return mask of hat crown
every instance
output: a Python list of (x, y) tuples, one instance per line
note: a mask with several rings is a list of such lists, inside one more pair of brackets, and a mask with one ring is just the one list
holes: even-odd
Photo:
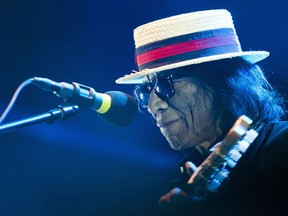
[(134, 37), (136, 49), (136, 60), (139, 70), (156, 68), (157, 67), (199, 58), (209, 56), (242, 51), (233, 23), (231, 14), (226, 10), (212, 10), (189, 13), (174, 16), (148, 23), (139, 27), (134, 30)]
[(194, 12), (177, 15), (162, 19), (147, 23), (138, 27), (134, 31), (134, 35), (135, 47), (137, 48), (154, 42), (163, 40), (169, 38), (176, 37), (182, 35), (214, 29), (226, 28), (230, 28), (235, 30), (232, 18), (230, 12), (224, 9), (218, 9), (216, 10), (210, 10)]

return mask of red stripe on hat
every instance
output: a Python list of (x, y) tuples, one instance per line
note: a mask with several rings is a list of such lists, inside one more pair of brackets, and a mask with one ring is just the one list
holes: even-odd
[(211, 38), (207, 38), (196, 40), (189, 41), (171, 45), (155, 49), (141, 54), (136, 57), (137, 59), (138, 66), (154, 61), (164, 58), (169, 57), (176, 55), (200, 50), (209, 48), (223, 46), (227, 45), (238, 44), (238, 40), (233, 36), (235, 35), (230, 35), (226, 36), (216, 36)]

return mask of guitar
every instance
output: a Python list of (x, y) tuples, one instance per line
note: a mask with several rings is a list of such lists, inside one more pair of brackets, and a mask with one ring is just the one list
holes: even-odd
[(254, 130), (249, 128), (252, 123), (251, 119), (244, 115), (243, 115), (236, 121), (225, 137), (222, 142), (220, 142), (214, 146), (212, 152), (198, 168), (197, 168), (188, 181), (186, 191), (191, 194), (202, 195), (206, 193), (214, 193), (218, 191), (218, 189), (228, 177), (230, 173), (231, 168), (234, 168), (241, 157), (246, 151), (250, 145), (256, 138), (259, 134)]

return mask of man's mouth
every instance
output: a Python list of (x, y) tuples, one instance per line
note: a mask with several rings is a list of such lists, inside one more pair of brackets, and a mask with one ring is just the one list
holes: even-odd
[(157, 122), (157, 126), (160, 128), (164, 128), (174, 123), (180, 119), (173, 119), (175, 120), (161, 121)]

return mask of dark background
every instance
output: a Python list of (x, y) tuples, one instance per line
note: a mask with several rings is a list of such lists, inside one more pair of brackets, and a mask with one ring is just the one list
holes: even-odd
[[(243, 50), (266, 50), (271, 52), (271, 56), (261, 64), (264, 68), (271, 83), (284, 95), (287, 91), (287, 15), (287, 6), (284, 0), (260, 1), (181, 0), (136, 0), (119, 1), (95, 0), (0, 0), (0, 111), (3, 112), (17, 87), (24, 81), (35, 76), (48, 78), (56, 81), (77, 82), (93, 87), (98, 93), (110, 90), (118, 90), (131, 93), (133, 86), (127, 85), (116, 85), (114, 80), (136, 68), (134, 57), (133, 29), (142, 24), (176, 14), (207, 9), (226, 8), (232, 13)], [(149, 117), (138, 114), (131, 126), (123, 128), (115, 126), (101, 120), (94, 111), (87, 109), (64, 121), (57, 121), (51, 125), (44, 123), (22, 128), (16, 131), (0, 135), (0, 216), (29, 215), (58, 216), (122, 215), (157, 215), (157, 202), (159, 197), (168, 191), (168, 182), (177, 177), (177, 163), (182, 157), (181, 153), (173, 152)], [(21, 93), (14, 107), (7, 117), (6, 122), (17, 120), (45, 112), (65, 103), (62, 100), (29, 84)]]

